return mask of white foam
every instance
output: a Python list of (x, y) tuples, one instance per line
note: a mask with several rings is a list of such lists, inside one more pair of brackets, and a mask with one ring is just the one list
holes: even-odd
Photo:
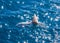
[(20, 15), (16, 16), (19, 18), (20, 18)]
[(48, 36), (48, 39), (51, 40), (51, 37)]
[(10, 39), (10, 33), (8, 36), (8, 39)]
[(19, 40), (18, 43), (20, 43)]
[(45, 13), (45, 15), (48, 15), (48, 13)]
[(54, 18), (50, 18), (51, 22), (53, 19)]
[(50, 16), (47, 17), (50, 18)]
[(0, 28), (2, 28), (2, 25), (0, 25)]
[(23, 24), (22, 27), (25, 27)]
[(21, 17), (22, 21), (24, 18), (22, 15)]
[(40, 5), (45, 5), (42, 3), (40, 3)]
[(48, 25), (51, 26), (51, 24)]
[(41, 36), (38, 36), (38, 38), (41, 38)]
[(60, 17), (56, 16), (58, 17), (55, 18), (60, 19)]
[(17, 1), (18, 5), (20, 2), (21, 1)]
[(35, 38), (32, 34), (28, 35), (33, 38)]
[(27, 43), (25, 40), (23, 43)]
[(57, 9), (60, 9), (60, 6), (56, 6)]
[(12, 30), (8, 31), (11, 32), (11, 31)]
[[(37, 14), (40, 12), (36, 11)], [(39, 16), (38, 14), (37, 16)]]
[(23, 5), (25, 2), (22, 2)]
[(1, 9), (4, 9), (4, 6), (2, 4)]
[(60, 9), (60, 6), (59, 6), (55, 4), (53, 5), (58, 9)]
[(27, 14), (24, 14), (24, 16), (27, 16)]
[(36, 34), (38, 35), (39, 34), (36, 30), (35, 33)]
[(55, 21), (59, 21), (59, 19), (55, 18)]
[(5, 22), (5, 26), (8, 26), (7, 22), (6, 24)]
[(38, 37), (36, 37), (35, 41), (38, 42)]
[(42, 42), (43, 43), (45, 43), (44, 39)]
[(12, 1), (9, 2), (12, 3)]
[(49, 26), (45, 26), (48, 28), (49, 28)]

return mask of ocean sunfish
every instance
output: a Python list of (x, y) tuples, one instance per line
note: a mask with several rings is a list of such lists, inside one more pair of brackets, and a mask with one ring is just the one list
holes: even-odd
[(21, 25), (23, 25), (32, 24), (30, 23), (38, 25), (44, 28), (46, 28), (46, 27), (45, 23), (39, 22), (38, 19), (38, 15), (37, 17), (35, 13), (31, 22), (20, 22), (16, 24), (16, 26)]

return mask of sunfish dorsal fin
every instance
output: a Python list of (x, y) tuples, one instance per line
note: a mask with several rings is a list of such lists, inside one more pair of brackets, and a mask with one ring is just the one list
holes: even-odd
[(34, 14), (32, 22), (34, 22), (38, 23), (38, 16), (37, 18), (36, 14)]

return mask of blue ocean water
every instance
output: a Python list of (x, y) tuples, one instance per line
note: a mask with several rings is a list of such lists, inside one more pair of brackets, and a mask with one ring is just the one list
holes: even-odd
[[(0, 43), (60, 43), (60, 0), (0, 0)], [(36, 26), (31, 24), (32, 25), (27, 25), (23, 26), (25, 25), (16, 26), (16, 24), (20, 22), (31, 21), (34, 14), (35, 14), (39, 17), (39, 21), (46, 24), (48, 28), (44, 28), (40, 26)]]

